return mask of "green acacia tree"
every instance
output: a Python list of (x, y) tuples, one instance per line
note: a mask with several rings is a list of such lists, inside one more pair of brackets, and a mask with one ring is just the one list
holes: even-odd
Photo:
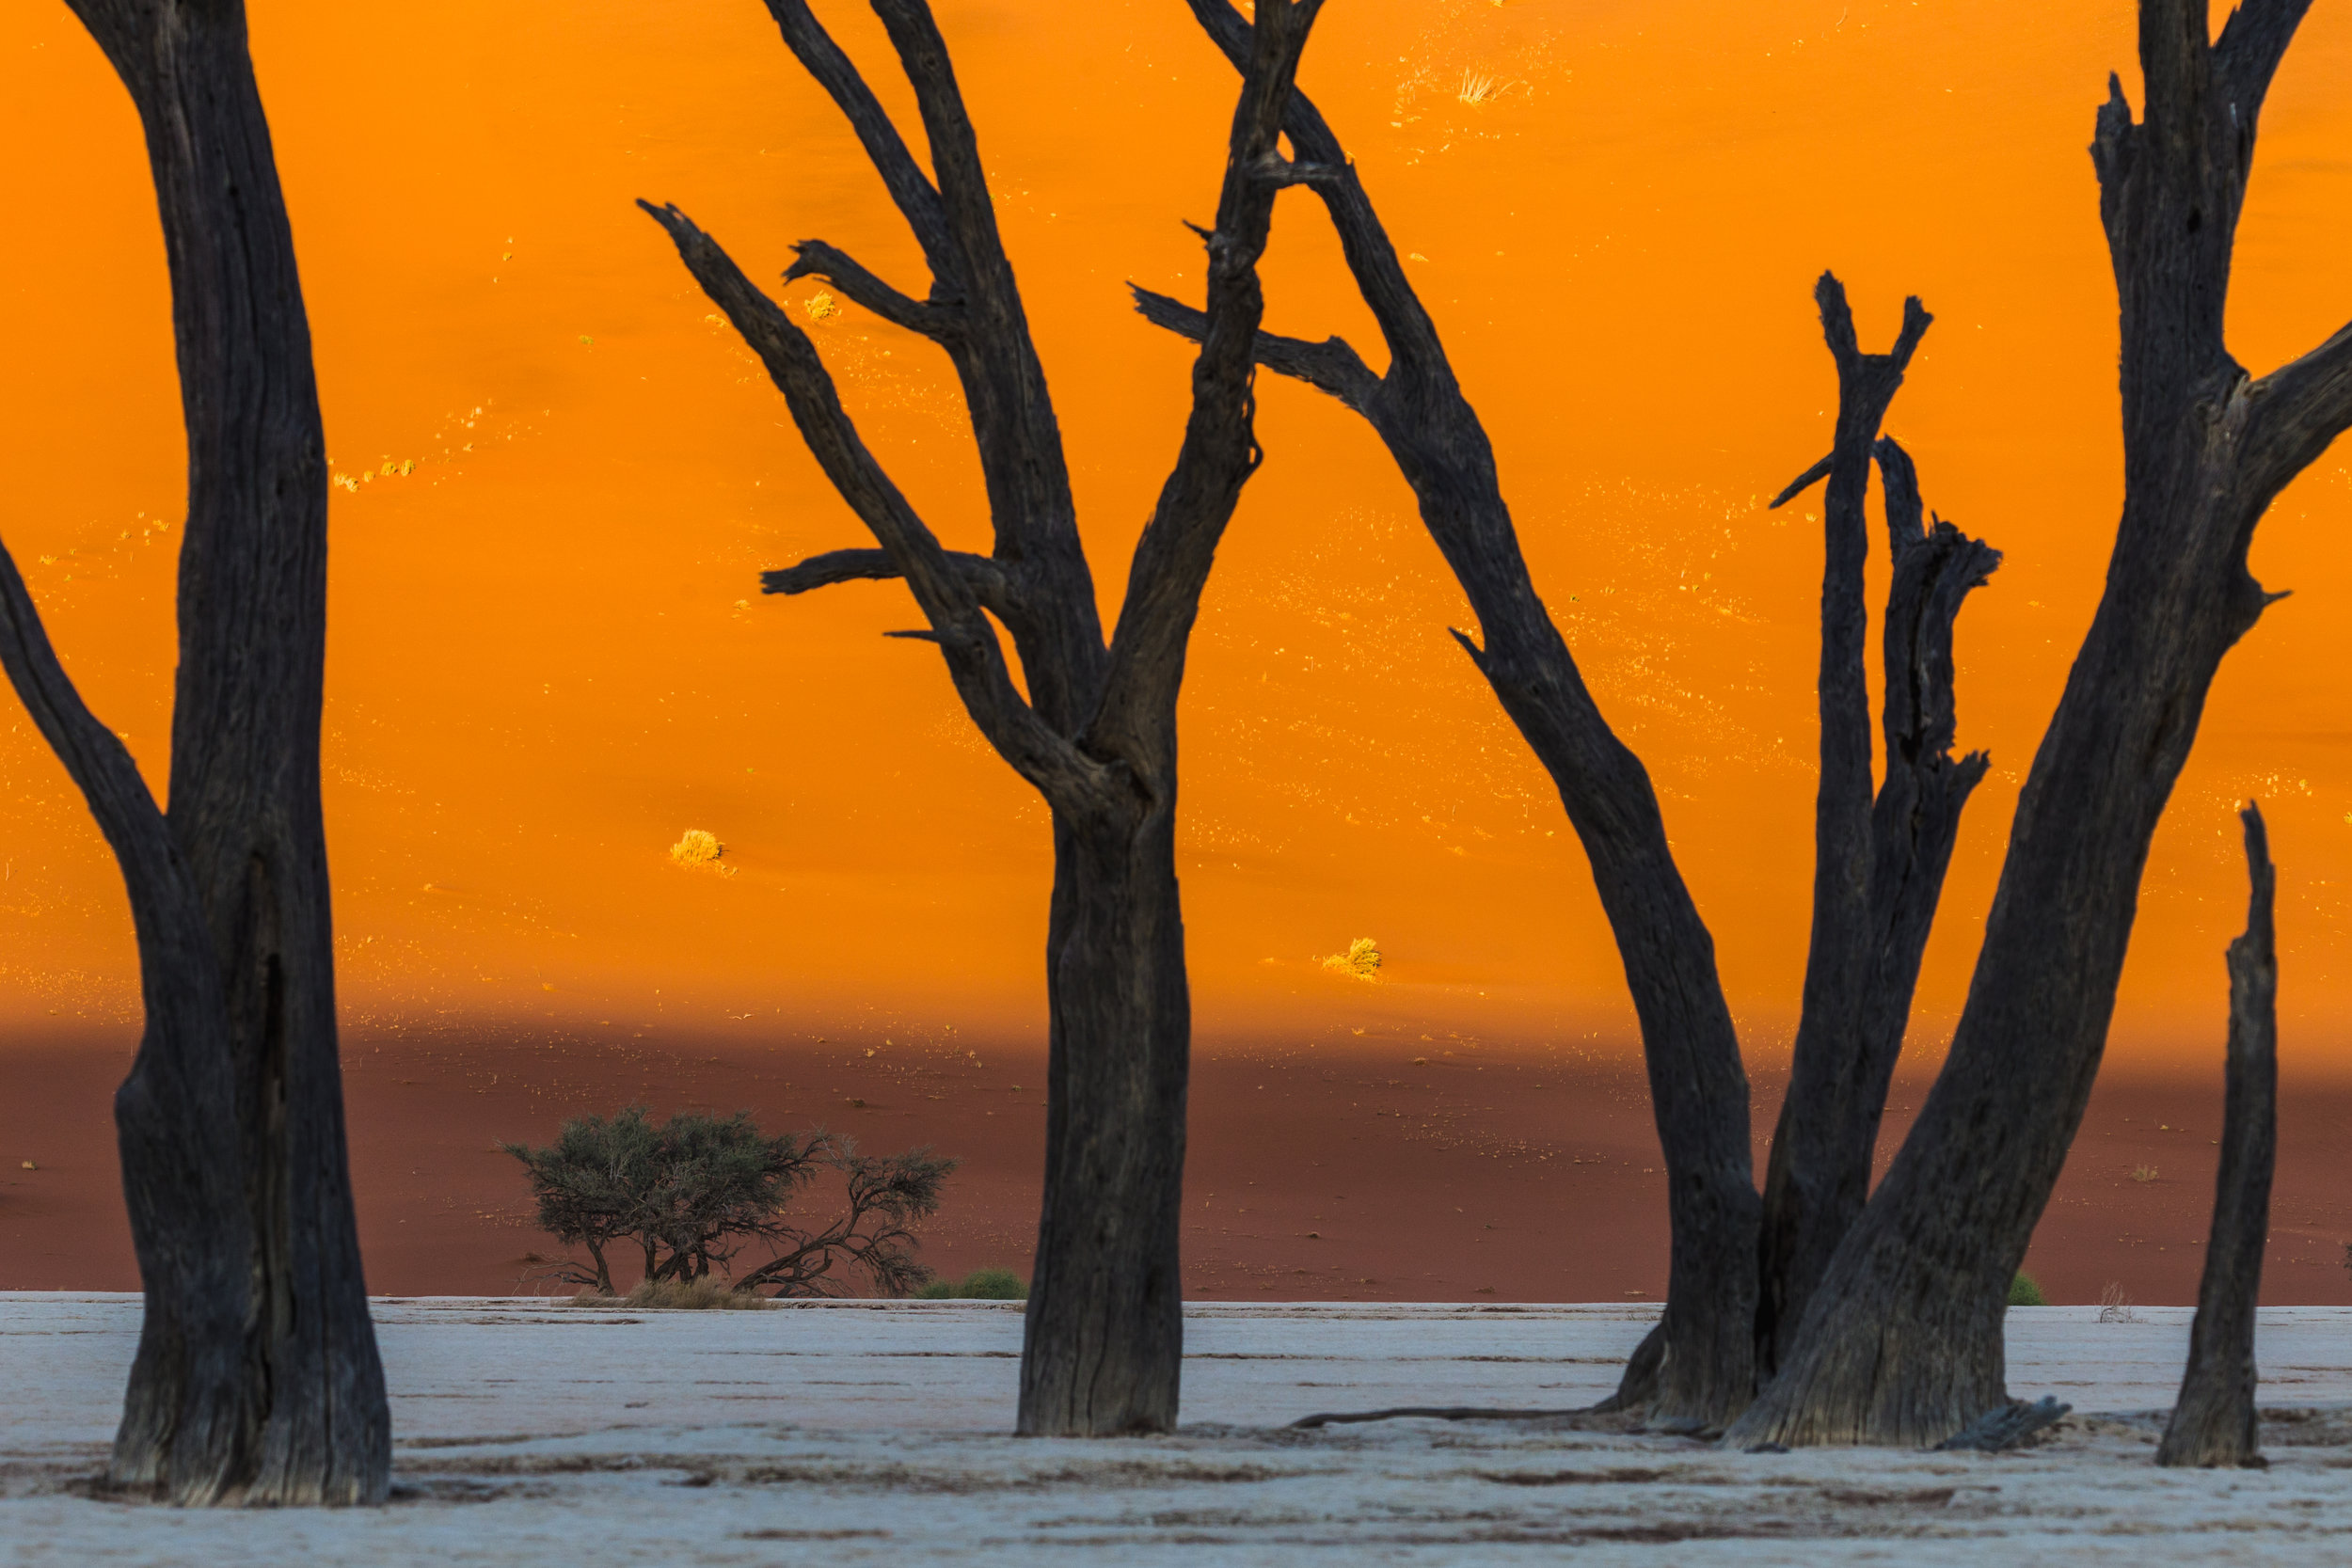
[[(536, 1201), (538, 1224), (564, 1244), (585, 1248), (589, 1259), (560, 1263), (556, 1276), (609, 1295), (616, 1293), (607, 1249), (616, 1244), (639, 1248), (646, 1283), (729, 1278), (737, 1291), (798, 1296), (839, 1294), (837, 1268), (863, 1272), (882, 1294), (901, 1295), (927, 1283), (932, 1272), (916, 1259), (915, 1225), (937, 1211), (945, 1180), (957, 1164), (920, 1148), (887, 1156), (860, 1155), (852, 1139), (818, 1131), (767, 1136), (746, 1111), (723, 1118), (684, 1111), (656, 1125), (644, 1106), (630, 1106), (612, 1116), (573, 1118), (545, 1148), (512, 1142), (501, 1146), (524, 1165)], [(798, 1224), (787, 1212), (794, 1198), (827, 1170), (842, 1176), (847, 1204), (821, 1225)], [(738, 1275), (735, 1261), (755, 1247), (769, 1255)]]

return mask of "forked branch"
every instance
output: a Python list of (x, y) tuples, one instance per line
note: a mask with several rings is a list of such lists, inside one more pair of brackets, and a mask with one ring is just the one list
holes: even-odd
[(984, 736), (1015, 768), (1048, 795), (1090, 787), (1098, 768), (1040, 720), (1013, 685), (998, 641), (965, 574), (959, 570), (861, 440), (807, 335), (677, 208), (638, 203), (670, 233), (685, 264), (769, 370), (808, 447), (834, 486), (879, 540), (932, 625), (959, 693)]
[(766, 0), (788, 48), (843, 112), (893, 200), (914, 232), (936, 280), (949, 282), (958, 271), (943, 200), (852, 62), (818, 22), (805, 0)]

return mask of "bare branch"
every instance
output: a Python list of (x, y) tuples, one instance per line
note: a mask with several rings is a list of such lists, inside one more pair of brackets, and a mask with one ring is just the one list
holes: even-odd
[[(1370, 402), (1380, 387), (1380, 380), (1346, 341), (1334, 336), (1319, 343), (1260, 331), (1255, 339), (1255, 361), (1267, 370), (1302, 381), (1334, 396), (1360, 413), (1368, 413)], [(1208, 315), (1170, 297), (1130, 284), (1138, 312), (1154, 325), (1199, 343), (1206, 335)]]
[(1794, 480), (1768, 504), (1768, 510), (1779, 508), (1830, 475), (1835, 454), (1826, 455)]
[[(965, 262), (1002, 262), (1002, 248), (975, 134), (957, 84), (949, 54), (925, 0), (872, 0), (916, 96), (949, 234)], [(962, 281), (977, 285), (981, 278), (968, 276)]]
[(135, 882), (154, 867), (180, 861), (163, 816), (123, 743), (90, 712), (56, 657), (36, 608), (9, 553), (0, 546), (0, 662), (31, 717), (85, 798), (122, 864), (126, 879)]
[(822, 240), (799, 241), (793, 247), (798, 258), (783, 276), (787, 282), (812, 276), (822, 277), (857, 304), (898, 325), (942, 342), (960, 326), (961, 311), (956, 307), (917, 301), (895, 289), (853, 259)]
[(913, 156), (884, 110), (853, 65), (813, 15), (805, 0), (766, 0), (787, 45), (847, 117), (894, 201), (914, 233), (936, 279), (956, 277), (955, 255), (949, 244), (947, 216), (940, 196)]
[[(1360, 292), (1388, 342), (1392, 376), (1401, 366), (1409, 379), (1433, 378), (1451, 386), (1454, 381), (1436, 327), (1406, 277), (1398, 256), (1334, 133), (1306, 94), (1294, 90), (1281, 123), (1297, 159), (1329, 168), (1332, 174), (1311, 184), (1329, 214)], [(1228, 0), (1187, 0), (1200, 24), (1237, 71), (1246, 71), (1250, 58), (1252, 25)]]
[[(882, 549), (844, 549), (810, 557), (793, 566), (761, 573), (763, 594), (793, 595), (850, 581), (896, 579), (904, 576), (888, 551)], [(977, 601), (1000, 618), (1009, 620), (1019, 614), (1011, 577), (1001, 563), (992, 558), (962, 552), (944, 552), (946, 562), (966, 580)]]
[(976, 723), (1007, 761), (1053, 800), (1096, 788), (1102, 769), (1040, 720), (1012, 684), (998, 639), (967, 581), (862, 442), (807, 335), (678, 209), (639, 202), (670, 234), (690, 271), (767, 366), (808, 447), (835, 487), (892, 557), (939, 636), (951, 677)]
[(2247, 393), (2254, 404), (2245, 442), (2246, 458), (2256, 483), (2273, 495), (2315, 460), (2352, 424), (2352, 325), (2348, 325), (2318, 346), (2250, 385)]
[(2228, 19), (2214, 50), (2215, 85), (2233, 112), (2234, 122), (2244, 125), (2246, 152), (2250, 159), (2254, 124), (2277, 70), (2312, 0), (2246, 0)]
[(929, 300), (919, 307), (828, 246), (821, 259), (806, 250), (792, 276), (825, 269), (852, 299), (942, 344), (959, 373), (978, 452), (999, 558), (1023, 569), (1036, 583), (1030, 620), (1008, 626), (1017, 642), (1035, 710), (1050, 728), (1073, 733), (1092, 706), (1107, 659), (1094, 589), (1078, 535), (1060, 434), (1009, 262), (1004, 252), (975, 138), (943, 40), (923, 0), (873, 0), (918, 102), (938, 184), (926, 181), (857, 72), (810, 16), (804, 0), (770, 0), (790, 44), (844, 109), (922, 243), (935, 278)]

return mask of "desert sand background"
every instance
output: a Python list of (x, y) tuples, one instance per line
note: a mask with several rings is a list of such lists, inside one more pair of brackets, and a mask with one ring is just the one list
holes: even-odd
[[(934, 1145), (964, 1161), (930, 1254), (945, 1266), (1022, 1261), (1033, 1219), (1047, 847), (1042, 808), (970, 732), (930, 650), (878, 637), (914, 613), (895, 583), (763, 600), (756, 572), (864, 539), (633, 197), (675, 200), (767, 278), (818, 234), (919, 289), (915, 254), (846, 131), (753, 3), (415, 5), (388, 16), (256, 0), (252, 39), (301, 251), (335, 468), (326, 781), (356, 1158), (373, 1283), (390, 1291), (512, 1290), (530, 1272), (515, 1167), (489, 1147), (637, 1097)], [(2112, 296), (2085, 143), (2110, 68), (2137, 93), (2129, 6), (1940, 0), (1343, 0), (1322, 22), (1302, 78), (1347, 141), (1490, 429), (1536, 578), (1610, 715), (1648, 764), (1724, 969), (1768, 1129), (1802, 973), (1809, 880), (1819, 530), (1760, 503), (1826, 448), (1834, 388), (1808, 293), (1822, 266), (1846, 278), (1869, 346), (1916, 292), (1938, 316), (1888, 425), (1919, 460), (1930, 503), (2008, 553), (1961, 621), (1961, 744), (1993, 753), (1956, 856), (1885, 1147), (1905, 1124), (1960, 1006), (2018, 784), (2098, 594), (2120, 494)], [(1629, 1300), (1663, 1285), (1664, 1217), (1629, 1006), (1581, 858), (1545, 779), (1445, 633), (1468, 615), (1370, 433), (1317, 393), (1269, 381), (1258, 421), (1268, 456), (1223, 547), (1189, 665), (1183, 860), (1199, 1043), (1187, 1289), (1197, 1293)], [(2267, 1300), (2352, 1300), (2333, 1160), (2351, 1104), (2352, 729), (2343, 721), (2352, 454), (2335, 452), (2280, 498), (2253, 552), (2257, 576), (2294, 591), (2226, 664), (2151, 863), (2105, 1082), (2029, 1262), (2061, 1300), (2190, 1298), (2217, 1116), (2224, 946), (2244, 914), (2233, 805), (2261, 797), (2279, 860), (2285, 1134)], [(1, 527), (78, 682), (162, 788), (172, 658), (170, 600), (183, 464), (163, 262), (135, 115), (63, 6), (0, 15), (0, 185), (20, 220), (1, 255)], [(1175, 0), (939, 0), (1059, 408), (1104, 605), (1178, 438), (1188, 356), (1127, 309), (1122, 280), (1190, 294), (1235, 84)], [(0, 1287), (100, 1289), (130, 1284), (105, 1101), (136, 1037), (136, 968), (117, 873), (80, 800), (12, 702), (0, 729)], [(2352, 14), (2322, 7), (2305, 25), (2267, 105), (2229, 328), (2258, 372), (2342, 325), (2352, 198)], [(850, 309), (816, 328), (861, 429), (950, 545), (981, 546), (986, 525), (952, 376), (929, 346)], [(1312, 198), (1284, 196), (1267, 270), (1271, 326), (1376, 343)], [(890, 104), (909, 107), (870, 14), (820, 5)], [(1319, 959), (1369, 934), (1388, 957), (1376, 987), (1326, 974)], [(665, 852), (688, 827), (717, 833), (733, 875), (680, 870)]]

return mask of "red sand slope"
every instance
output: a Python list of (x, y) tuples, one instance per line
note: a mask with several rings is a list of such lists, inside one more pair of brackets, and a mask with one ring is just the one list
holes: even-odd
[[(1661, 1177), (1639, 1069), (1625, 1062), (1530, 1059), (1459, 1042), (1370, 1036), (1337, 1044), (1206, 1050), (1195, 1068), (1185, 1284), (1194, 1298), (1597, 1300), (1637, 1298), (1662, 1289), (1666, 1245)], [(766, 1051), (644, 1037), (490, 1042), (358, 1037), (349, 1045), (350, 1116), (371, 1284), (392, 1294), (548, 1290), (525, 1255), (554, 1250), (529, 1224), (518, 1170), (495, 1140), (545, 1141), (564, 1117), (642, 1100), (658, 1110), (749, 1107), (771, 1129), (824, 1123), (881, 1150), (926, 1142), (963, 1161), (925, 1253), (942, 1270), (1027, 1263), (1041, 1149), (1041, 1059), (1034, 1051), (980, 1043), (805, 1042)], [(2218, 1085), (2115, 1079), (2102, 1085), (2027, 1263), (2057, 1302), (2094, 1301), (2109, 1280), (2150, 1304), (2193, 1301), (2211, 1193)], [(0, 1289), (135, 1289), (107, 1112), (126, 1044), (0, 1045)], [(2280, 1163), (2264, 1299), (2282, 1303), (2352, 1303), (2343, 1255), (2352, 1212), (2330, 1155), (2352, 1106), (2352, 1088), (2290, 1081), (2284, 1086)], [(1921, 1085), (1898, 1085), (1885, 1148), (1905, 1130)], [(1779, 1085), (1758, 1083), (1756, 1122), (1769, 1129)]]

